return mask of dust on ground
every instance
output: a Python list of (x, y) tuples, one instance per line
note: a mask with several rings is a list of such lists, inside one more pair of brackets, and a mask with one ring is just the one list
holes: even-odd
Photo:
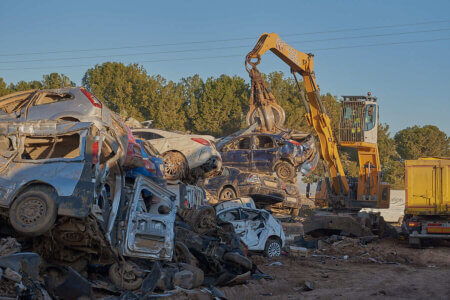
[[(413, 249), (404, 241), (388, 239), (363, 245), (350, 245), (350, 238), (336, 245), (313, 251), (309, 257), (304, 258), (290, 257), (286, 256), (271, 260), (260, 256), (252, 257), (262, 271), (273, 276), (274, 280), (262, 279), (258, 281), (251, 281), (244, 285), (220, 288), (229, 299), (331, 299), (338, 298), (355, 299), (370, 298), (447, 299), (450, 294), (450, 248), (447, 243), (424, 249)], [(304, 283), (313, 289), (308, 291)]]

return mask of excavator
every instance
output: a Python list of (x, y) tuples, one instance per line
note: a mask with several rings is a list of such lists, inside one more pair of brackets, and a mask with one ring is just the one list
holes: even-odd
[[(329, 171), (329, 177), (325, 180), (328, 206), (333, 213), (324, 215), (321, 219), (323, 224), (335, 221), (334, 216), (349, 216), (353, 219), (362, 208), (389, 208), (390, 188), (387, 183), (382, 182), (382, 173), (377, 144), (378, 110), (377, 98), (370, 95), (364, 96), (343, 96), (341, 108), (339, 135), (339, 142), (333, 131), (330, 118), (322, 101), (314, 72), (314, 55), (298, 51), (286, 43), (275, 33), (264, 33), (260, 37), (253, 49), (246, 55), (245, 66), (251, 79), (250, 109), (246, 119), (248, 125), (257, 123), (259, 132), (275, 132), (283, 130), (283, 124), (285, 120), (285, 112), (276, 102), (275, 98), (265, 84), (257, 65), (261, 62), (261, 58), (268, 50), (272, 52), (289, 66), (296, 82), (303, 103), (306, 110), (305, 117), (309, 126), (313, 127), (320, 141), (320, 154)], [(338, 151), (338, 143), (342, 146), (356, 149), (359, 163), (358, 178), (346, 177)], [(361, 221), (366, 225), (377, 223), (379, 218), (371, 216), (369, 221), (367, 218)], [(302, 77), (306, 96), (297, 78), (297, 73)], [(348, 223), (344, 218), (342, 223)]]

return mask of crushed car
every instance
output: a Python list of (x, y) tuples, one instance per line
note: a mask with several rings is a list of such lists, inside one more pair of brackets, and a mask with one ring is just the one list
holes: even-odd
[(219, 153), (216, 149), (214, 143), (214, 137), (206, 135), (196, 135), (171, 132), (152, 128), (141, 128), (132, 130), (135, 137), (148, 141), (161, 153), (166, 166), (166, 173), (167, 179), (172, 181), (181, 180), (190, 175), (195, 175), (199, 172), (206, 173), (218, 170), (221, 166), (221, 158)]
[(0, 208), (7, 212), (11, 224), (17, 232), (29, 235), (40, 235), (52, 228), (58, 215), (79, 218), (84, 218), (92, 211), (96, 212), (99, 218), (103, 218), (102, 214), (109, 210), (110, 203), (120, 198), (120, 191), (122, 184), (119, 167), (115, 163), (119, 158), (120, 153), (114, 153), (107, 140), (93, 123), (80, 122), (36, 121), (27, 122), (0, 122)]
[(262, 205), (269, 205), (281, 202), (285, 199), (286, 195), (285, 191), (283, 189), (283, 184), (279, 179), (274, 176), (245, 172), (235, 168), (224, 167), (214, 176), (200, 179), (197, 184), (205, 189), (212, 198), (208, 201), (212, 203), (219, 201), (224, 201), (240, 197), (249, 196), (253, 197), (255, 201)]
[(47, 120), (56, 120), (82, 122), (93, 122), (99, 130), (103, 130), (115, 152), (121, 152), (120, 155), (119, 163), (126, 166), (127, 150), (129, 137), (127, 128), (120, 117), (112, 111), (103, 103), (89, 91), (83, 87), (65, 87), (67, 88), (21, 91), (0, 97), (0, 121), (9, 122), (17, 122)]
[(237, 168), (248, 171), (271, 173), (275, 172), (280, 179), (290, 181), (294, 180), (298, 171), (305, 175), (314, 170), (319, 158), (319, 154), (315, 146), (313, 135), (307, 135), (301, 139), (299, 135), (296, 135), (296, 140), (288, 138), (290, 136), (285, 133), (276, 134), (254, 133), (245, 133), (247, 134), (236, 136), (231, 139), (223, 139), (224, 142), (218, 144), (218, 150), (220, 151), (223, 165)]
[(245, 202), (241, 203), (237, 201), (234, 201), (230, 203), (223, 202), (215, 205), (217, 216), (222, 222), (228, 222), (232, 224), (236, 233), (248, 247), (248, 250), (256, 252), (263, 252), (265, 256), (270, 257), (280, 256), (285, 243), (285, 236), (281, 222), (273, 217), (268, 211), (247, 206)]

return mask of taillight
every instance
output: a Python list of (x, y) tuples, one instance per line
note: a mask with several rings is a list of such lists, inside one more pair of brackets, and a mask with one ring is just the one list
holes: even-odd
[(206, 146), (210, 146), (211, 144), (208, 140), (201, 138), (192, 138), (190, 139), (196, 142)]
[(94, 98), (94, 97), (89, 91), (82, 88), (79, 90), (81, 90), (83, 94), (87, 97), (94, 107), (101, 108), (102, 108), (102, 104), (97, 102)]
[(302, 145), (298, 142), (294, 140), (289, 140), (289, 142), (295, 145), (300, 146)]
[(98, 162), (99, 146), (99, 142), (97, 141), (95, 142), (94, 142), (92, 150), (92, 160), (93, 164), (97, 164)]
[(148, 159), (144, 159), (144, 163), (145, 167), (149, 172), (157, 174), (156, 173), (156, 167), (154, 163)]
[(409, 222), (408, 225), (410, 227), (416, 227), (420, 225), (420, 223), (418, 222)]

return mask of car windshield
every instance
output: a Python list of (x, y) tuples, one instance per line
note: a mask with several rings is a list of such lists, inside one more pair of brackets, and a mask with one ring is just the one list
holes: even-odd
[(146, 152), (152, 156), (155, 156), (159, 157), (160, 155), (160, 153), (158, 151), (151, 143), (140, 140), (137, 140), (141, 146), (145, 149)]

